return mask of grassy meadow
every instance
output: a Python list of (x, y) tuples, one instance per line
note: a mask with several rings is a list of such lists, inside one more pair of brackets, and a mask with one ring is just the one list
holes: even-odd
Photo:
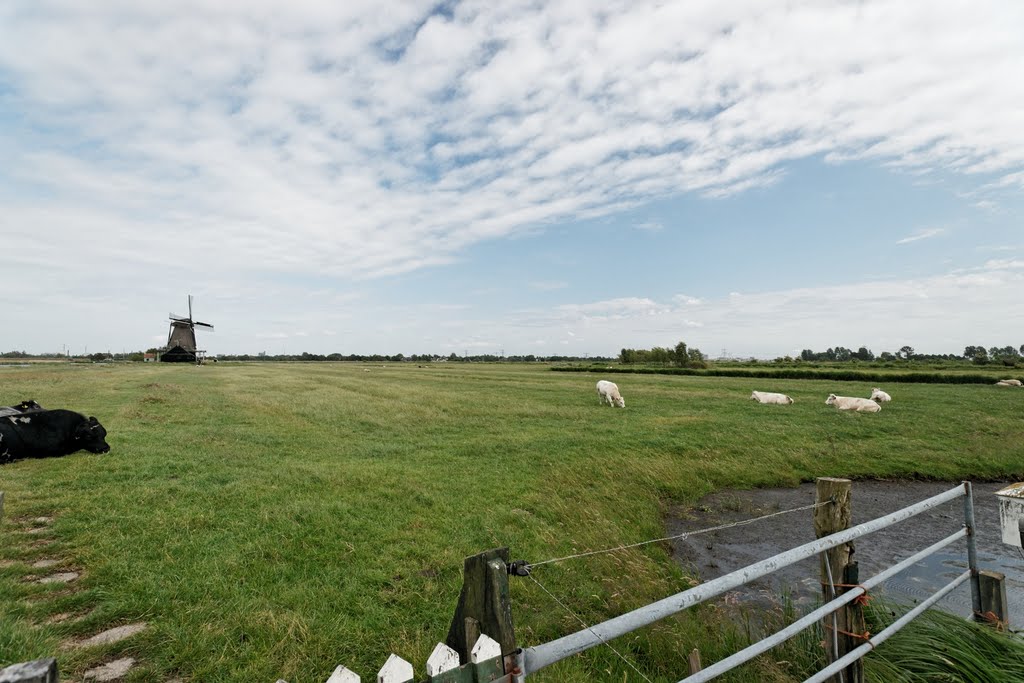
[[(506, 544), (513, 558), (532, 562), (664, 536), (663, 515), (668, 504), (691, 502), (717, 488), (792, 485), (821, 476), (975, 479), (1024, 476), (1024, 390), (981, 385), (903, 384), (887, 388), (895, 399), (878, 414), (848, 414), (823, 405), (828, 393), (867, 396), (872, 385), (859, 382), (617, 374), (628, 408), (615, 410), (599, 405), (594, 385), (600, 374), (550, 372), (548, 366), (456, 364), (219, 364), (201, 367), (152, 364), (0, 367), (0, 406), (31, 398), (50, 408), (62, 407), (97, 416), (109, 432), (110, 454), (21, 461), (0, 467), (0, 489), (7, 493), (0, 533), (0, 666), (54, 654), (71, 681), (95, 664), (128, 655), (139, 661), (127, 681), (256, 682), (322, 683), (339, 663), (370, 681), (391, 651), (413, 662), (419, 677), (434, 643), (445, 638), (459, 591), (463, 557)], [(662, 544), (536, 568), (535, 577), (590, 624), (691, 586)], [(746, 635), (712, 605), (704, 605), (614, 642), (651, 681), (677, 681), (686, 673), (685, 654), (699, 646), (706, 663), (738, 648)], [(513, 615), (520, 646), (535, 645), (579, 629), (579, 623), (528, 580), (512, 579)], [(571, 683), (640, 680), (606, 648), (597, 648), (529, 678)], [(796, 643), (721, 680), (801, 681)], [(150, 628), (121, 644), (69, 649), (66, 642), (139, 620)], [(58, 558), (58, 569), (82, 572), (73, 584), (36, 584), (33, 561)], [(786, 392), (797, 401), (791, 406), (761, 406), (748, 400), (751, 389)], [(28, 533), (40, 516), (53, 518), (37, 533)]]

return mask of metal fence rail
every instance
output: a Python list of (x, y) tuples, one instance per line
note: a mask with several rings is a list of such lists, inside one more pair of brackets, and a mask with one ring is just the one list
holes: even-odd
[(801, 631), (815, 624), (821, 618), (858, 598), (872, 588), (938, 551), (967, 536), (966, 528), (957, 532), (913, 555), (874, 576), (817, 609), (809, 613), (789, 626), (706, 668), (684, 679), (679, 683), (702, 683), (712, 679), (744, 663), (796, 635)]
[[(875, 585), (933, 553), (961, 538), (967, 537), (970, 570), (940, 591), (943, 595), (964, 581), (972, 578), (972, 594), (975, 593), (977, 577), (976, 552), (973, 531), (974, 521), (970, 482), (965, 482), (955, 488), (879, 518), (797, 547), (687, 590), (551, 642), (522, 649), (517, 658), (520, 673), (519, 680), (561, 660), (677, 613), (692, 606), (799, 561), (915, 516), (958, 498), (964, 497), (965, 528), (870, 579)], [(865, 591), (854, 588), (789, 627), (693, 676), (683, 679), (688, 683), (704, 681), (731, 669), (792, 636), (822, 616), (853, 600)], [(898, 622), (874, 637), (883, 639), (883, 634), (897, 626)], [(868, 651), (871, 646), (865, 645), (853, 652)], [(942, 595), (925, 601), (932, 605)], [(918, 607), (914, 617), (926, 608)]]

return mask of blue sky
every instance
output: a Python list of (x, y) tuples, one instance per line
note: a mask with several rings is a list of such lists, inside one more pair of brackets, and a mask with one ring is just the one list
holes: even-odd
[(118, 350), (154, 347), (166, 339), (166, 315), (194, 294), (196, 317), (218, 327), (200, 343), (211, 352), (615, 354), (621, 349), (688, 342), (712, 354), (770, 357), (836, 345), (958, 353), (966, 344), (1024, 344), (1024, 136), (1024, 4), (1006, 1), (622, 2), (391, 3), (351, 2), (182, 2), (173, 6), (17, 0), (0, 6), (0, 301), (5, 311), (0, 350)]

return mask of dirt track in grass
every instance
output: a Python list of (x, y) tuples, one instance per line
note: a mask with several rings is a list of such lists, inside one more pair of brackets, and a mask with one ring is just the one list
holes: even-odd
[[(673, 541), (673, 556), (687, 570), (695, 573), (705, 582), (814, 539), (811, 510), (778, 516), (750, 524)], [(707, 496), (690, 506), (672, 508), (666, 523), (669, 536), (724, 524), (814, 503), (816, 485), (808, 483), (795, 488), (772, 488), (748, 490), (721, 490)], [(963, 498), (958, 499), (854, 542), (862, 580), (958, 530), (963, 523)], [(1011, 628), (1024, 629), (1024, 559), (1017, 548), (1003, 544), (1000, 538), (998, 501), (994, 493), (1012, 482), (973, 484), (980, 568), (1005, 573)], [(852, 525), (863, 523), (951, 489), (957, 482), (887, 481), (854, 481), (852, 492)], [(917, 603), (966, 569), (966, 542), (961, 540), (884, 583), (875, 593), (907, 603)], [(788, 591), (800, 611), (807, 611), (818, 598), (818, 564), (815, 558), (796, 563), (727, 595), (726, 600), (746, 605), (755, 611), (773, 605), (781, 591)], [(967, 616), (971, 611), (970, 588), (965, 584), (938, 603), (947, 610)]]

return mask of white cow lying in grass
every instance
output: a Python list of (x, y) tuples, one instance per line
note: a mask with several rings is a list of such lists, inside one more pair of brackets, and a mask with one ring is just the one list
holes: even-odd
[(792, 398), (787, 395), (780, 393), (753, 391), (750, 397), (750, 399), (763, 404), (769, 404), (786, 405), (791, 404), (794, 402)]
[(839, 410), (853, 410), (859, 412), (880, 412), (881, 406), (873, 400), (859, 397), (852, 397), (838, 396), (834, 394), (830, 394), (826, 401), (826, 405), (833, 405)]
[(607, 402), (609, 406), (624, 408), (625, 406), (624, 398), (622, 397), (616, 384), (607, 380), (602, 380), (597, 382), (596, 388), (602, 404)]
[(873, 388), (871, 394), (870, 399), (879, 403), (891, 401), (891, 396), (886, 392), (878, 388)]
[(1002, 379), (995, 384), (998, 386), (1015, 386), (1019, 387), (1022, 386), (1022, 381), (1015, 379)]

